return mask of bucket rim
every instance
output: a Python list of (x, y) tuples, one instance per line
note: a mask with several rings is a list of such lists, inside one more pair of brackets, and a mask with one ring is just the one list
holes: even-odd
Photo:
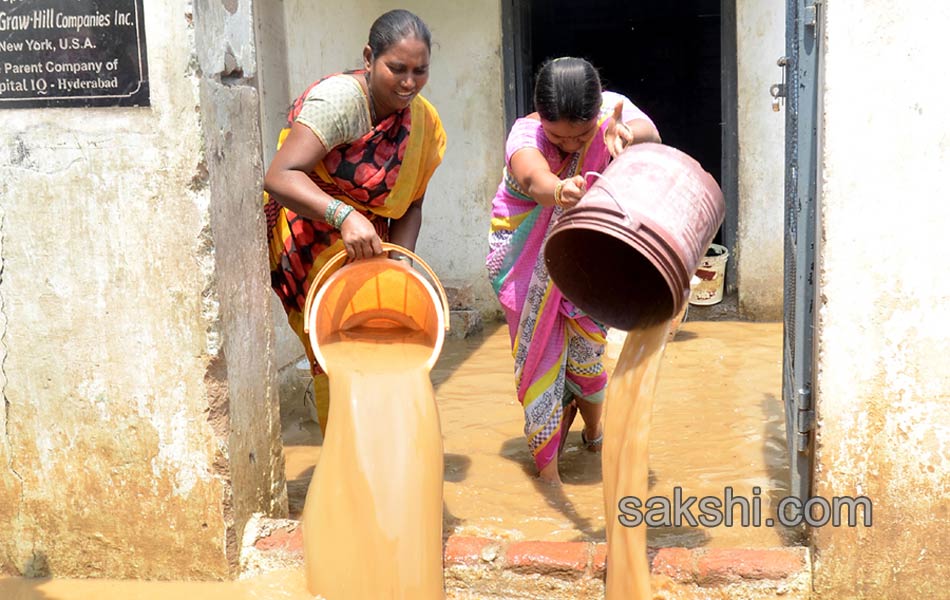
[(403, 271), (422, 285), (429, 296), (436, 314), (436, 322), (435, 337), (432, 351), (424, 366), (429, 372), (433, 368), (441, 352), (449, 326), (449, 315), (446, 308), (448, 305), (444, 290), (436, 278), (440, 291), (436, 290), (432, 283), (424, 277), (415, 269), (400, 261), (391, 260), (384, 255), (356, 261), (338, 268), (322, 281), (311, 301), (307, 303), (304, 325), (316, 361), (325, 372), (329, 373), (326, 368), (325, 359), (318, 342), (315, 324), (318, 311), (326, 294), (337, 281), (346, 275), (347, 270), (371, 264), (371, 261), (390, 261), (389, 268)]
[[(673, 304), (673, 317), (688, 303), (691, 276), (679, 253), (675, 251), (677, 246), (670, 235), (650, 218), (638, 214), (634, 228), (618, 226), (615, 220), (608, 218), (596, 218), (601, 212), (605, 215), (610, 215), (612, 211), (605, 209), (587, 207), (584, 211), (573, 214), (566, 211), (552, 229), (545, 244), (562, 231), (595, 231), (606, 235), (633, 248), (654, 266), (666, 282)], [(653, 245), (646, 243), (638, 233), (644, 233), (664, 247), (667, 251), (665, 256)], [(679, 295), (675, 294), (677, 289), (682, 291)], [(598, 226), (594, 229), (590, 228), (591, 224)]]

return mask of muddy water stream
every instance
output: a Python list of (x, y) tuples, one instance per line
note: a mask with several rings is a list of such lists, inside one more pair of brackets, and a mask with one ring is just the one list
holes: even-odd
[[(648, 444), (652, 411), (658, 374), (663, 352), (667, 341), (670, 323), (666, 322), (646, 330), (629, 332), (608, 386), (602, 466), (604, 479), (603, 490), (605, 515), (614, 515), (623, 497), (647, 498), (649, 486), (648, 467)], [(607, 600), (623, 600), (629, 598), (651, 598), (651, 590), (645, 527), (625, 527), (617, 517), (606, 518), (607, 541), (611, 567), (607, 572), (606, 593)], [(631, 515), (624, 513), (623, 517), (629, 520)]]
[(331, 406), (326, 441), (307, 496), (303, 521), (304, 549), (309, 591), (331, 600), (435, 600), (442, 597), (442, 438), (427, 363), (433, 353), (434, 343), (424, 332), (391, 328), (356, 328), (340, 335), (343, 339), (321, 346), (330, 379)]

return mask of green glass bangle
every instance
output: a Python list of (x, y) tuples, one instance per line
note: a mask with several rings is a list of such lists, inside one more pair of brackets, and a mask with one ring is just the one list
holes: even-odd
[(324, 221), (332, 226), (337, 227), (334, 223), (334, 216), (339, 207), (342, 203), (340, 200), (334, 199), (329, 203), (328, 202), (325, 212), (324, 217)]
[(335, 228), (340, 229), (342, 225), (345, 220), (353, 211), (353, 207), (345, 204), (338, 212), (336, 216), (336, 221), (334, 225)]

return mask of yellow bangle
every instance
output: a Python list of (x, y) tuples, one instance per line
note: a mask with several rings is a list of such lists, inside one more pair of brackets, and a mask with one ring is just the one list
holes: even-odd
[(562, 192), (565, 181), (560, 179), (558, 183), (555, 187), (554, 192), (554, 202), (556, 207), (562, 207)]

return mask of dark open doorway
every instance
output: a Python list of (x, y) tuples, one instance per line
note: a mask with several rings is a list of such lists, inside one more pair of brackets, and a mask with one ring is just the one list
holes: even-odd
[(585, 2), (505, 0), (506, 58), (509, 120), (532, 111), (531, 100), (534, 74), (545, 59), (568, 55), (586, 58), (599, 69), (605, 88), (626, 95), (655, 121), (664, 142), (692, 156), (718, 180), (727, 199), (726, 221), (714, 241), (734, 250), (736, 205), (735, 136), (735, 36), (734, 5), (730, 0), (682, 0), (662, 3), (628, 2), (621, 0), (589, 0)]

